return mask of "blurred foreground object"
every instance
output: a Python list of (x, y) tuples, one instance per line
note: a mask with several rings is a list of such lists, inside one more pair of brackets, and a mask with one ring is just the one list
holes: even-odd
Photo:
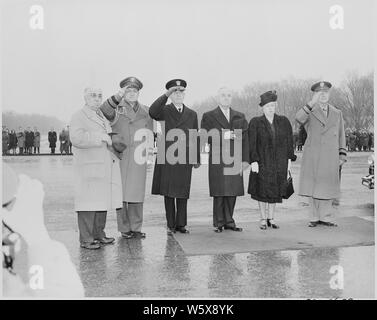
[[(84, 298), (84, 289), (78, 274), (64, 245), (50, 238), (43, 221), (43, 205), (44, 193), (42, 184), (37, 180), (32, 179), (25, 175), (17, 175), (7, 164), (3, 163), (3, 190), (2, 227), (3, 235), (2, 240), (3, 262), (3, 296), (16, 298), (21, 297), (52, 298)], [(23, 281), (20, 276), (13, 272), (13, 261), (17, 259), (21, 237), (27, 244), (28, 271), (29, 277), (28, 282)]]

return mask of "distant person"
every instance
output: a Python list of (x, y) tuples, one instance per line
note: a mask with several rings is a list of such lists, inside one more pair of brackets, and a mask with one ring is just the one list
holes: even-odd
[(22, 128), (23, 127), (19, 127), (19, 132), (17, 132), (17, 142), (19, 150), (19, 154), (22, 155), (24, 153), (25, 143), (25, 134)]
[(248, 191), (251, 196), (251, 198), (258, 201), (261, 216), (260, 229), (265, 230), (269, 227), (276, 229), (280, 228), (275, 221), (275, 213), (276, 203), (281, 203), (284, 195), (286, 194), (287, 182), (291, 166), (291, 161), (295, 161), (297, 157), (294, 153), (293, 142), (293, 134), (291, 124), (287, 117), (275, 113), (277, 105), (277, 101), (278, 97), (276, 91), (269, 91), (264, 93), (260, 97), (261, 100), (259, 106), (263, 108), (264, 115), (252, 118), (249, 124), (249, 144), (251, 168), (249, 179), (249, 184)]
[(349, 137), (349, 145), (350, 151), (354, 152), (355, 150), (356, 152), (356, 146), (357, 148), (356, 141), (357, 143), (356, 131), (354, 130), (350, 132)]
[(62, 155), (64, 151), (67, 155), (69, 153), (69, 149), (66, 131), (65, 128), (63, 128), (59, 135), (60, 148), (60, 152)]
[[(116, 148), (110, 135), (112, 131), (109, 121), (105, 117), (99, 108), (102, 101), (102, 90), (94, 88), (86, 88), (84, 92), (85, 106), (73, 115), (70, 123), (71, 133), (71, 138), (74, 150), (75, 190), (75, 201), (74, 206), (77, 213), (78, 221), (80, 245), (83, 248), (92, 250), (101, 248), (101, 245), (105, 245), (113, 243), (115, 239), (111, 237), (107, 237), (105, 233), (106, 220), (108, 211), (122, 208), (122, 194), (121, 175), (119, 163), (119, 158), (111, 151)], [(124, 151), (116, 149), (119, 153)]]
[(72, 154), (72, 142), (70, 138), (70, 127), (68, 124), (66, 132), (67, 136), (68, 146), (68, 153), (71, 154)]
[(304, 127), (304, 126), (301, 125), (299, 128), (298, 137), (298, 151), (302, 151), (307, 137), (307, 133)]
[(13, 155), (17, 154), (17, 149), (16, 151), (17, 145), (17, 135), (15, 131), (15, 130), (12, 129), (9, 135), (9, 150), (11, 150)]
[[(43, 209), (44, 191), (41, 183), (24, 175), (17, 176), (13, 170), (5, 163), (3, 163), (2, 181), (2, 245), (3, 259), (2, 282), (2, 295), (7, 298), (50, 298), (79, 299), (84, 297), (84, 289), (79, 276), (66, 248), (62, 243), (51, 239), (45, 226)], [(31, 284), (32, 277), (35, 278), (39, 275), (32, 268), (39, 270), (39, 274), (44, 277), (40, 280), (41, 287), (32, 288)], [(26, 259), (19, 259), (18, 251), (25, 244)], [(26, 279), (17, 273), (17, 266), (28, 271)]]
[(4, 155), (8, 154), (9, 142), (9, 130), (4, 126), (3, 125), (2, 132), (2, 155)]
[(362, 151), (362, 136), (361, 129), (357, 129), (356, 132), (356, 143), (357, 149), (358, 151)]
[(37, 128), (38, 127), (34, 127), (34, 154), (38, 153), (39, 155), (40, 153), (40, 141), (41, 137), (40, 133)]
[(371, 151), (372, 149), (373, 147), (374, 149), (374, 134), (371, 130), (371, 132), (369, 132), (368, 137), (369, 137), (368, 142), (368, 150)]
[(34, 134), (30, 127), (27, 127), (27, 130), (25, 132), (25, 147), (26, 151), (29, 155), (32, 154), (32, 150), (34, 143)]
[(364, 151), (368, 151), (368, 147), (369, 137), (368, 133), (365, 129), (363, 130), (362, 131), (361, 136), (361, 140), (362, 150)]
[(299, 109), (296, 115), (296, 120), (303, 125), (308, 133), (308, 140), (307, 145), (304, 150), (299, 181), (299, 195), (309, 197), (311, 208), (309, 227), (315, 227), (319, 224), (330, 226), (337, 226), (332, 206), (333, 199), (338, 199), (340, 192), (340, 168), (346, 161), (346, 152), (344, 122), (342, 112), (333, 106), (329, 104), (330, 90), (332, 86), (329, 82), (322, 81), (313, 85), (310, 90), (314, 92), (312, 99), (303, 107)]
[(56, 145), (57, 139), (57, 134), (52, 127), (48, 133), (49, 148), (51, 149), (51, 154), (55, 154)]

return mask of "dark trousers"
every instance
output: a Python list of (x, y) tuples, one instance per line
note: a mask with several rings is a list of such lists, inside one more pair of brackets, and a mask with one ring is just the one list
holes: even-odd
[(164, 198), (165, 208), (166, 213), (167, 227), (172, 229), (177, 228), (185, 227), (187, 224), (187, 199), (175, 198), (173, 198), (165, 196)]
[(23, 154), (23, 147), (19, 147), (19, 154)]
[(39, 155), (40, 151), (40, 147), (34, 147), (34, 154), (36, 154), (36, 151)]
[(55, 154), (55, 147), (51, 147), (51, 154)]
[(213, 223), (214, 227), (221, 227), (225, 226), (231, 227), (235, 227), (235, 223), (233, 217), (234, 210), (236, 201), (236, 196), (228, 196), (220, 197), (222, 196), (213, 197)]
[(96, 239), (100, 239), (106, 236), (104, 231), (106, 223), (107, 211), (78, 211), (78, 219), (79, 235), (80, 243), (91, 243)]

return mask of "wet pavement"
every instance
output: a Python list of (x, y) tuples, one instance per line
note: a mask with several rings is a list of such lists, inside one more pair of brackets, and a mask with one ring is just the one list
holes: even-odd
[[(95, 251), (90, 251), (79, 248), (76, 215), (73, 211), (72, 166), (72, 157), (6, 157), (5, 161), (11, 165), (16, 171), (25, 173), (42, 181), (45, 187), (45, 222), (52, 237), (63, 242), (67, 247), (81, 277), (88, 297), (173, 297), (272, 298), (374, 298), (375, 245), (343, 247), (331, 247), (331, 240), (328, 246), (295, 250), (277, 250), (278, 246), (274, 249), (241, 253), (186, 255), (176, 238), (166, 235), (163, 199), (158, 196), (153, 196), (147, 191), (144, 214), (144, 230), (147, 234), (147, 239), (121, 239), (116, 229), (116, 219), (114, 211), (108, 214), (107, 235), (116, 237), (116, 243)], [(342, 175), (342, 196), (340, 200), (340, 206), (336, 208), (338, 217), (359, 216), (374, 226), (374, 192), (361, 185), (361, 176), (366, 175), (368, 170), (367, 158), (369, 153), (351, 153)], [(208, 195), (207, 167), (204, 165), (193, 172), (191, 194), (188, 207), (188, 224), (193, 230), (197, 227), (208, 226), (210, 231), (212, 216), (212, 200)], [(296, 222), (305, 218), (307, 214), (306, 199), (295, 195), (277, 207), (277, 220), (283, 223)], [(237, 199), (235, 218), (240, 224), (254, 223), (259, 220), (257, 203), (245, 195)], [(341, 288), (332, 288), (331, 280), (334, 275), (340, 275), (339, 270), (344, 272), (344, 282), (338, 284)], [(300, 157), (299, 153), (299, 160), (293, 164), (293, 179), (296, 186), (298, 180)], [(147, 190), (151, 188), (152, 167), (147, 176)], [(339, 273), (330, 273), (335, 265)]]

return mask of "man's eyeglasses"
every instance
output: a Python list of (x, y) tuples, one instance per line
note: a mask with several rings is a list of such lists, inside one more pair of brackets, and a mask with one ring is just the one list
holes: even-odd
[(89, 96), (93, 98), (97, 98), (102, 99), (102, 94), (90, 93)]

